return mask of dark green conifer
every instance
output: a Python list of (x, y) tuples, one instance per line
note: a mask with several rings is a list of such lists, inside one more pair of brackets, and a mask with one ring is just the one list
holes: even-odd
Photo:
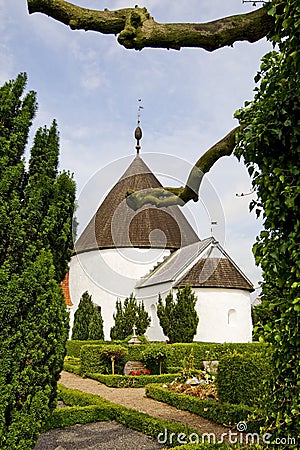
[(56, 405), (56, 388), (65, 353), (65, 344), (68, 334), (68, 317), (60, 283), (65, 275), (72, 245), (71, 227), (75, 196), (75, 184), (67, 173), (57, 174), (59, 147), (57, 128), (55, 121), (49, 129), (39, 129), (35, 138), (27, 171), (23, 157), (30, 127), (37, 107), (35, 92), (30, 92), (23, 96), (27, 79), (24, 73), (0, 88), (0, 292), (0, 448), (6, 450), (15, 448), (27, 450), (34, 448), (38, 436), (51, 410)]
[(138, 303), (136, 299), (131, 292), (130, 296), (125, 299), (123, 306), (119, 298), (116, 303), (116, 312), (113, 316), (115, 321), (115, 325), (111, 329), (110, 334), (111, 340), (124, 340), (133, 333), (133, 327), (136, 326), (137, 335), (143, 335), (147, 329), (150, 324), (151, 320), (146, 310), (145, 310), (143, 302)]
[(76, 311), (74, 316), (74, 320), (72, 332), (72, 340), (89, 340), (89, 329), (90, 323), (94, 315), (95, 309), (91, 297), (87, 291), (85, 291), (82, 296), (80, 300), (79, 305)]
[(176, 299), (174, 301), (172, 292), (169, 293), (166, 298), (164, 304), (160, 295), (158, 301), (157, 313), (159, 321), (164, 333), (172, 343), (177, 342), (187, 342), (185, 343), (193, 342), (193, 339), (196, 333), (199, 320), (195, 307), (197, 300), (197, 298), (189, 285), (187, 285), (182, 288), (179, 287), (177, 291)]
[(89, 324), (89, 332), (88, 339), (91, 340), (104, 340), (103, 319), (101, 313), (101, 307), (94, 305), (94, 313)]

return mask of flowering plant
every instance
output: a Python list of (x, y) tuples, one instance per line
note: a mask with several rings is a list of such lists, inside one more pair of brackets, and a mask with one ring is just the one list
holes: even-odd
[(140, 369), (142, 370), (132, 371), (128, 374), (132, 376), (146, 375), (150, 375), (150, 370), (148, 369)]

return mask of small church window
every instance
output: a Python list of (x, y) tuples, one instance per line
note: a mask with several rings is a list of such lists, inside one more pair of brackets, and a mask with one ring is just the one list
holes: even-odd
[(231, 326), (235, 326), (236, 324), (237, 318), (237, 314), (235, 309), (230, 309), (228, 312), (228, 325)]
[(153, 303), (150, 308), (151, 322), (150, 326), (155, 326), (156, 318), (156, 307)]

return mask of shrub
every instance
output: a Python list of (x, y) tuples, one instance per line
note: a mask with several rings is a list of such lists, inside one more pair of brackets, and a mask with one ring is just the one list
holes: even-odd
[(113, 376), (115, 372), (115, 361), (116, 361), (120, 362), (123, 358), (124, 356), (128, 354), (128, 350), (126, 348), (116, 345), (109, 345), (102, 347), (101, 353), (103, 356), (111, 361), (111, 367)]
[(66, 357), (65, 358), (63, 368), (65, 370), (72, 373), (79, 375), (81, 375), (81, 365), (80, 358)]
[(87, 373), (86, 376), (106, 385), (109, 387), (116, 387), (114, 388), (123, 387), (133, 387), (137, 388), (144, 387), (148, 384), (157, 383), (171, 383), (175, 379), (176, 375), (141, 375), (137, 376), (125, 375), (109, 375), (93, 373)]
[(169, 366), (178, 366), (178, 363), (182, 364), (182, 361), (187, 358), (193, 348), (194, 356), (194, 364), (196, 369), (203, 369), (203, 360), (219, 360), (224, 355), (231, 354), (235, 351), (241, 354), (245, 354), (260, 353), (265, 354), (267, 346), (265, 344), (257, 343), (210, 343), (194, 342), (192, 343), (177, 343), (166, 346), (167, 351), (166, 364)]
[(259, 431), (259, 424), (256, 422), (251, 423), (247, 420), (248, 416), (253, 410), (253, 409), (244, 405), (234, 405), (213, 400), (208, 399), (206, 400), (202, 399), (182, 393), (178, 393), (174, 391), (171, 391), (155, 384), (148, 384), (146, 387), (146, 396), (158, 401), (167, 403), (179, 409), (188, 411), (215, 422), (224, 425), (234, 425), (241, 421), (246, 421), (248, 426), (248, 431)]
[(59, 426), (59, 420), (61, 424), (71, 424), (73, 419), (75, 423), (86, 423), (86, 418), (90, 416), (93, 420), (114, 420), (130, 428), (156, 438), (161, 433), (167, 432), (169, 436), (172, 433), (178, 436), (182, 433), (189, 435), (197, 432), (187, 426), (179, 423), (158, 419), (123, 406), (112, 403), (107, 400), (103, 399), (96, 395), (88, 394), (75, 390), (73, 390), (60, 386), (60, 398), (66, 405), (77, 405), (81, 408), (66, 408), (60, 412), (55, 411), (52, 417), (48, 424), (48, 428), (52, 424), (51, 420)]
[(182, 369), (182, 367), (180, 366), (167, 366), (166, 371), (166, 373), (171, 374), (178, 374)]
[(234, 447), (226, 443), (200, 443), (198, 444), (188, 444), (180, 446), (172, 447), (172, 450), (213, 450), (220, 449), (224, 450), (233, 448)]
[(76, 406), (64, 408), (58, 408), (54, 411), (46, 425), (46, 429), (60, 428), (70, 426), (76, 424), (85, 424), (98, 421), (107, 421), (112, 420), (110, 412), (107, 407), (102, 407), (94, 405), (87, 406)]
[(141, 356), (142, 360), (146, 365), (146, 366), (150, 368), (151, 372), (156, 373), (162, 374), (162, 366), (167, 354), (166, 349), (166, 345), (152, 345), (154, 346), (149, 346), (143, 351)]
[(82, 373), (92, 372), (93, 373), (104, 373), (108, 374), (110, 371), (110, 364), (108, 360), (102, 353), (103, 345), (85, 345), (81, 347), (80, 357), (81, 361), (81, 367)]
[(66, 343), (66, 352), (67, 356), (78, 358), (80, 358), (80, 356), (81, 348), (85, 345), (102, 345), (105, 343), (101, 340), (68, 340)]
[[(145, 353), (149, 355), (149, 359), (146, 363), (152, 374), (159, 374), (159, 362), (154, 359), (151, 364), (150, 358), (152, 352), (160, 351), (165, 352), (166, 356), (162, 364), (162, 371), (167, 374), (167, 367), (178, 367), (189, 355), (193, 348), (194, 356), (194, 363), (195, 369), (203, 369), (203, 360), (219, 360), (222, 355), (230, 354), (236, 351), (243, 354), (261, 353), (263, 356), (266, 351), (266, 345), (258, 343), (236, 344), (221, 344), (199, 343), (196, 342), (192, 343), (180, 343), (172, 344), (156, 343), (134, 346), (127, 346), (128, 350), (128, 354), (124, 357), (124, 364), (128, 361), (144, 361)], [(107, 344), (100, 341), (93, 341), (93, 343), (86, 341), (67, 341), (67, 355), (77, 356), (81, 356), (82, 372), (110, 373), (110, 366), (105, 358), (101, 354), (101, 348), (113, 344), (112, 340)], [(116, 364), (115, 373), (123, 373), (123, 364)], [(126, 346), (125, 342), (120, 342), (125, 348)], [(84, 350), (80, 353), (80, 349)], [(96, 352), (95, 356), (92, 352)]]
[(255, 353), (251, 355), (247, 354), (242, 355), (234, 352), (233, 354), (222, 357), (219, 362), (217, 380), (218, 396), (221, 401), (236, 404), (242, 403), (246, 405), (252, 406), (263, 393), (266, 388), (263, 386), (265, 381), (270, 377), (271, 371), (270, 355), (264, 354), (259, 354)]

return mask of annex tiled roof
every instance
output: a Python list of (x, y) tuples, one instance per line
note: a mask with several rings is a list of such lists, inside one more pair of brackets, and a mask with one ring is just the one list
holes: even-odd
[(71, 300), (69, 288), (69, 272), (67, 272), (63, 281), (61, 282), (61, 286), (63, 291), (66, 303), (66, 305), (70, 307), (74, 305), (73, 304)]
[(153, 206), (145, 206), (137, 211), (131, 210), (126, 202), (126, 193), (130, 190), (137, 191), (150, 188), (162, 187), (160, 183), (138, 154), (126, 171), (108, 194), (87, 226), (75, 244), (75, 253), (80, 253), (96, 249), (123, 247), (132, 247), (151, 248), (149, 247), (176, 249), (190, 244), (199, 241), (199, 238), (177, 205), (166, 208), (157, 208)]
[(160, 284), (176, 280), (177, 277), (183, 272), (185, 268), (192, 264), (199, 254), (209, 247), (209, 245), (213, 242), (214, 238), (209, 238), (182, 248), (172, 253), (169, 257), (150, 273), (143, 278), (137, 285), (138, 288), (147, 287), (153, 285)]
[(188, 284), (193, 287), (225, 288), (239, 289), (252, 291), (254, 290), (252, 284), (247, 279), (229, 259), (223, 257), (221, 258), (209, 258), (201, 258), (191, 269), (176, 285), (177, 286)]
[(163, 262), (140, 281), (136, 286), (137, 289), (143, 288), (155, 285), (171, 282), (173, 287), (183, 286), (188, 284), (193, 287), (226, 288), (239, 289), (253, 291), (253, 287), (251, 283), (248, 279), (222, 248), (220, 244), (211, 237), (182, 248), (173, 253)]

